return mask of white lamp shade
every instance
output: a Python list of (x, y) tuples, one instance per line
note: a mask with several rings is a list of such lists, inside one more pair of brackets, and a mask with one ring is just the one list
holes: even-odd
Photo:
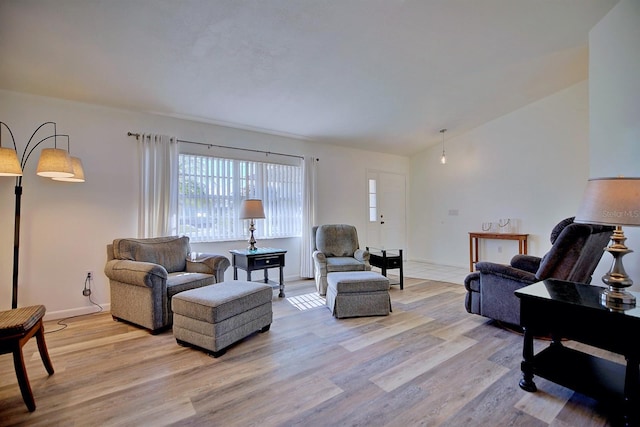
[(240, 211), (240, 219), (248, 219), (265, 218), (264, 208), (261, 200), (257, 199), (247, 199), (242, 201)]
[(16, 150), (8, 148), (4, 148), (0, 147), (0, 176), (22, 176), (22, 170), (18, 159)]
[(68, 152), (62, 149), (50, 148), (44, 148), (41, 152), (36, 174), (43, 177), (55, 178), (54, 177), (73, 177), (73, 166)]
[(574, 222), (607, 225), (640, 226), (640, 178), (614, 177), (616, 178), (595, 178), (588, 181), (581, 205)]
[(71, 159), (73, 170), (73, 177), (52, 177), (52, 179), (57, 181), (72, 182), (85, 182), (85, 177), (81, 159), (75, 157), (71, 157)]

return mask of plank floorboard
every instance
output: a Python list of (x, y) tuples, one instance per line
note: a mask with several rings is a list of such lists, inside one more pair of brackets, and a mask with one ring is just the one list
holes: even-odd
[[(178, 346), (170, 329), (156, 335), (124, 322), (114, 322), (107, 312), (45, 323), (46, 338), (56, 374), (47, 376), (33, 339), (25, 347), (26, 363), (38, 410), (29, 414), (21, 398), (10, 354), (0, 356), (0, 426), (306, 426), (496, 426), (501, 425), (566, 427), (575, 426), (609, 426), (606, 409), (591, 399), (537, 377), (538, 393), (527, 393), (519, 388), (523, 335), (487, 319), (465, 313), (463, 285), (406, 278), (404, 291), (395, 286), (390, 291), (393, 311), (390, 315), (336, 320), (325, 306), (300, 310), (274, 292), (273, 304), (274, 320), (269, 332), (253, 334), (232, 346), (218, 359), (194, 348)], [(308, 280), (287, 284), (287, 297), (315, 293), (314, 281)], [(620, 356), (567, 341), (565, 345), (585, 350), (624, 364)], [(537, 352), (550, 343), (540, 339), (533, 344)]]

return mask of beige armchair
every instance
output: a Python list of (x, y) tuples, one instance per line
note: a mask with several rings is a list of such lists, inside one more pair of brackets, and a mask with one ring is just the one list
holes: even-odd
[(314, 261), (315, 277), (316, 285), (318, 293), (323, 296), (326, 295), (328, 285), (327, 282), (327, 274), (331, 272), (360, 271), (366, 271), (371, 270), (371, 266), (369, 262), (370, 255), (368, 251), (359, 248), (358, 236), (356, 228), (352, 225), (340, 224), (327, 224), (313, 227), (312, 232), (313, 233), (314, 251), (312, 255)]
[(107, 246), (107, 261), (104, 272), (109, 279), (111, 296), (111, 313), (114, 319), (127, 321), (149, 329), (152, 333), (156, 333), (172, 325), (171, 297), (179, 292), (213, 284), (224, 281), (224, 273), (231, 263), (225, 256), (210, 254), (191, 254), (188, 237), (171, 236), (167, 237), (140, 239), (117, 239)]

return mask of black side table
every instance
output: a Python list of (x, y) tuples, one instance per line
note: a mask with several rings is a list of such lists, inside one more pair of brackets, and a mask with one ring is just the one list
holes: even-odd
[[(637, 344), (636, 333), (640, 328), (640, 308), (626, 310), (603, 306), (600, 302), (603, 288), (591, 285), (548, 279), (514, 291), (520, 299), (521, 313), (520, 323), (524, 331), (522, 375), (519, 385), (524, 391), (533, 392), (537, 390), (533, 375), (542, 377), (573, 390), (607, 403), (612, 409), (611, 414), (620, 418), (616, 420), (625, 425), (640, 425), (638, 405), (640, 398), (640, 349)], [(567, 347), (561, 342), (564, 338), (623, 355), (627, 361), (624, 365), (590, 354), (588, 349), (580, 351)], [(551, 335), (551, 345), (534, 355), (533, 337)], [(639, 299), (640, 294), (634, 293)]]
[(234, 280), (238, 280), (238, 268), (245, 270), (247, 275), (247, 281), (251, 281), (251, 272), (255, 270), (264, 270), (264, 284), (275, 283), (269, 281), (268, 273), (268, 269), (273, 268), (279, 268), (279, 297), (285, 297), (284, 286), (284, 280), (283, 269), (285, 265), (285, 258), (286, 250), (270, 248), (259, 248), (255, 250), (241, 249), (243, 250), (231, 250), (232, 258), (232, 264), (234, 272)]
[(402, 291), (403, 289), (403, 249), (389, 249), (391, 250), (366, 247), (366, 249), (370, 254), (370, 264), (381, 269), (382, 275), (387, 276), (387, 270), (392, 269), (399, 269), (399, 283), (392, 283), (391, 285), (399, 284)]

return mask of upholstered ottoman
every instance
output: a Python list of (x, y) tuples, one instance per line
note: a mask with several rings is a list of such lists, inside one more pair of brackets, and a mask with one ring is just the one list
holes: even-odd
[(189, 345), (208, 350), (215, 357), (222, 355), (228, 346), (257, 331), (265, 332), (269, 330), (272, 319), (272, 288), (268, 285), (254, 282), (238, 281), (229, 281), (186, 291), (174, 295), (172, 299), (173, 318), (173, 333), (179, 345)]
[(381, 274), (371, 271), (350, 271), (348, 272), (333, 272), (327, 274), (327, 281), (328, 285), (326, 297), (326, 304), (334, 316), (338, 318), (365, 316), (388, 315), (391, 310), (391, 305), (389, 291), (389, 280)]

